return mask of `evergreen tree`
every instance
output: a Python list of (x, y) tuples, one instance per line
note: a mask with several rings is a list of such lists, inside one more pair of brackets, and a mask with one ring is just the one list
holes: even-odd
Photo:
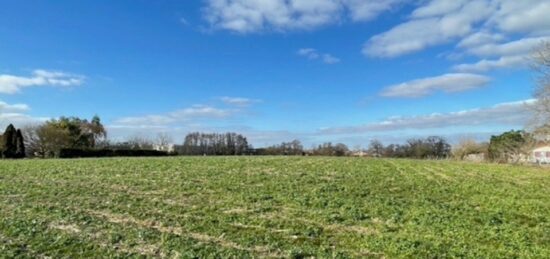
[(15, 138), (16, 154), (15, 153), (16, 158), (24, 158), (26, 154), (25, 152), (25, 148), (23, 135), (21, 130), (19, 129), (17, 129)]
[(2, 156), (4, 158), (13, 158), (15, 157), (17, 148), (15, 139), (17, 134), (15, 128), (11, 123), (6, 129), (3, 135), (3, 140), (2, 138), (3, 143), (4, 151), (3, 149)]

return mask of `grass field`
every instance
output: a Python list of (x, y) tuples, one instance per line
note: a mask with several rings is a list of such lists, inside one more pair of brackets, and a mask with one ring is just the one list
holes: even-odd
[(550, 170), (500, 165), (482, 165), (448, 162), (397, 160), (373, 160), (356, 158), (212, 157), (190, 157), (186, 158), (148, 158), (0, 161), (0, 257), (73, 257), (209, 257), (357, 257), (390, 258), (401, 257), (550, 258)]

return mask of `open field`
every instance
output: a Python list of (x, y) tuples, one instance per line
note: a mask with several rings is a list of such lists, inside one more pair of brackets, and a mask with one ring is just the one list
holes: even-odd
[(373, 160), (356, 158), (278, 157), (189, 157), (185, 158), (143, 158), (54, 160), (0, 161), (0, 255), (7, 257), (75, 257), (89, 256), (106, 257), (147, 256), (170, 257), (371, 257), (375, 258), (414, 257), (512, 257), (550, 258), (550, 170), (502, 165), (482, 165), (448, 162), (397, 160)]

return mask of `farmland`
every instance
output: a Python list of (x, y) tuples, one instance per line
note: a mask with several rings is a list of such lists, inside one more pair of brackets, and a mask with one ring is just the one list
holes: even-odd
[(550, 258), (550, 171), (540, 168), (503, 165), (473, 164), (443, 161), (383, 160), (354, 158), (295, 157), (180, 157), (176, 158), (133, 158), (0, 161), (0, 255), (7, 257), (156, 257), (343, 257), (370, 257), (374, 258), (417, 257), (521, 257)]

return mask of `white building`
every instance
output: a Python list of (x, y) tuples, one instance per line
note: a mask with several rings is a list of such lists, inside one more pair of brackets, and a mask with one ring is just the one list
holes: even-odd
[(537, 148), (532, 151), (531, 158), (532, 162), (534, 162), (540, 164), (544, 163), (545, 164), (550, 164), (550, 145), (545, 145), (547, 146), (542, 146)]
[(154, 144), (153, 147), (154, 150), (161, 151), (170, 152), (174, 152), (175, 148), (175, 145), (173, 144), (162, 145)]

